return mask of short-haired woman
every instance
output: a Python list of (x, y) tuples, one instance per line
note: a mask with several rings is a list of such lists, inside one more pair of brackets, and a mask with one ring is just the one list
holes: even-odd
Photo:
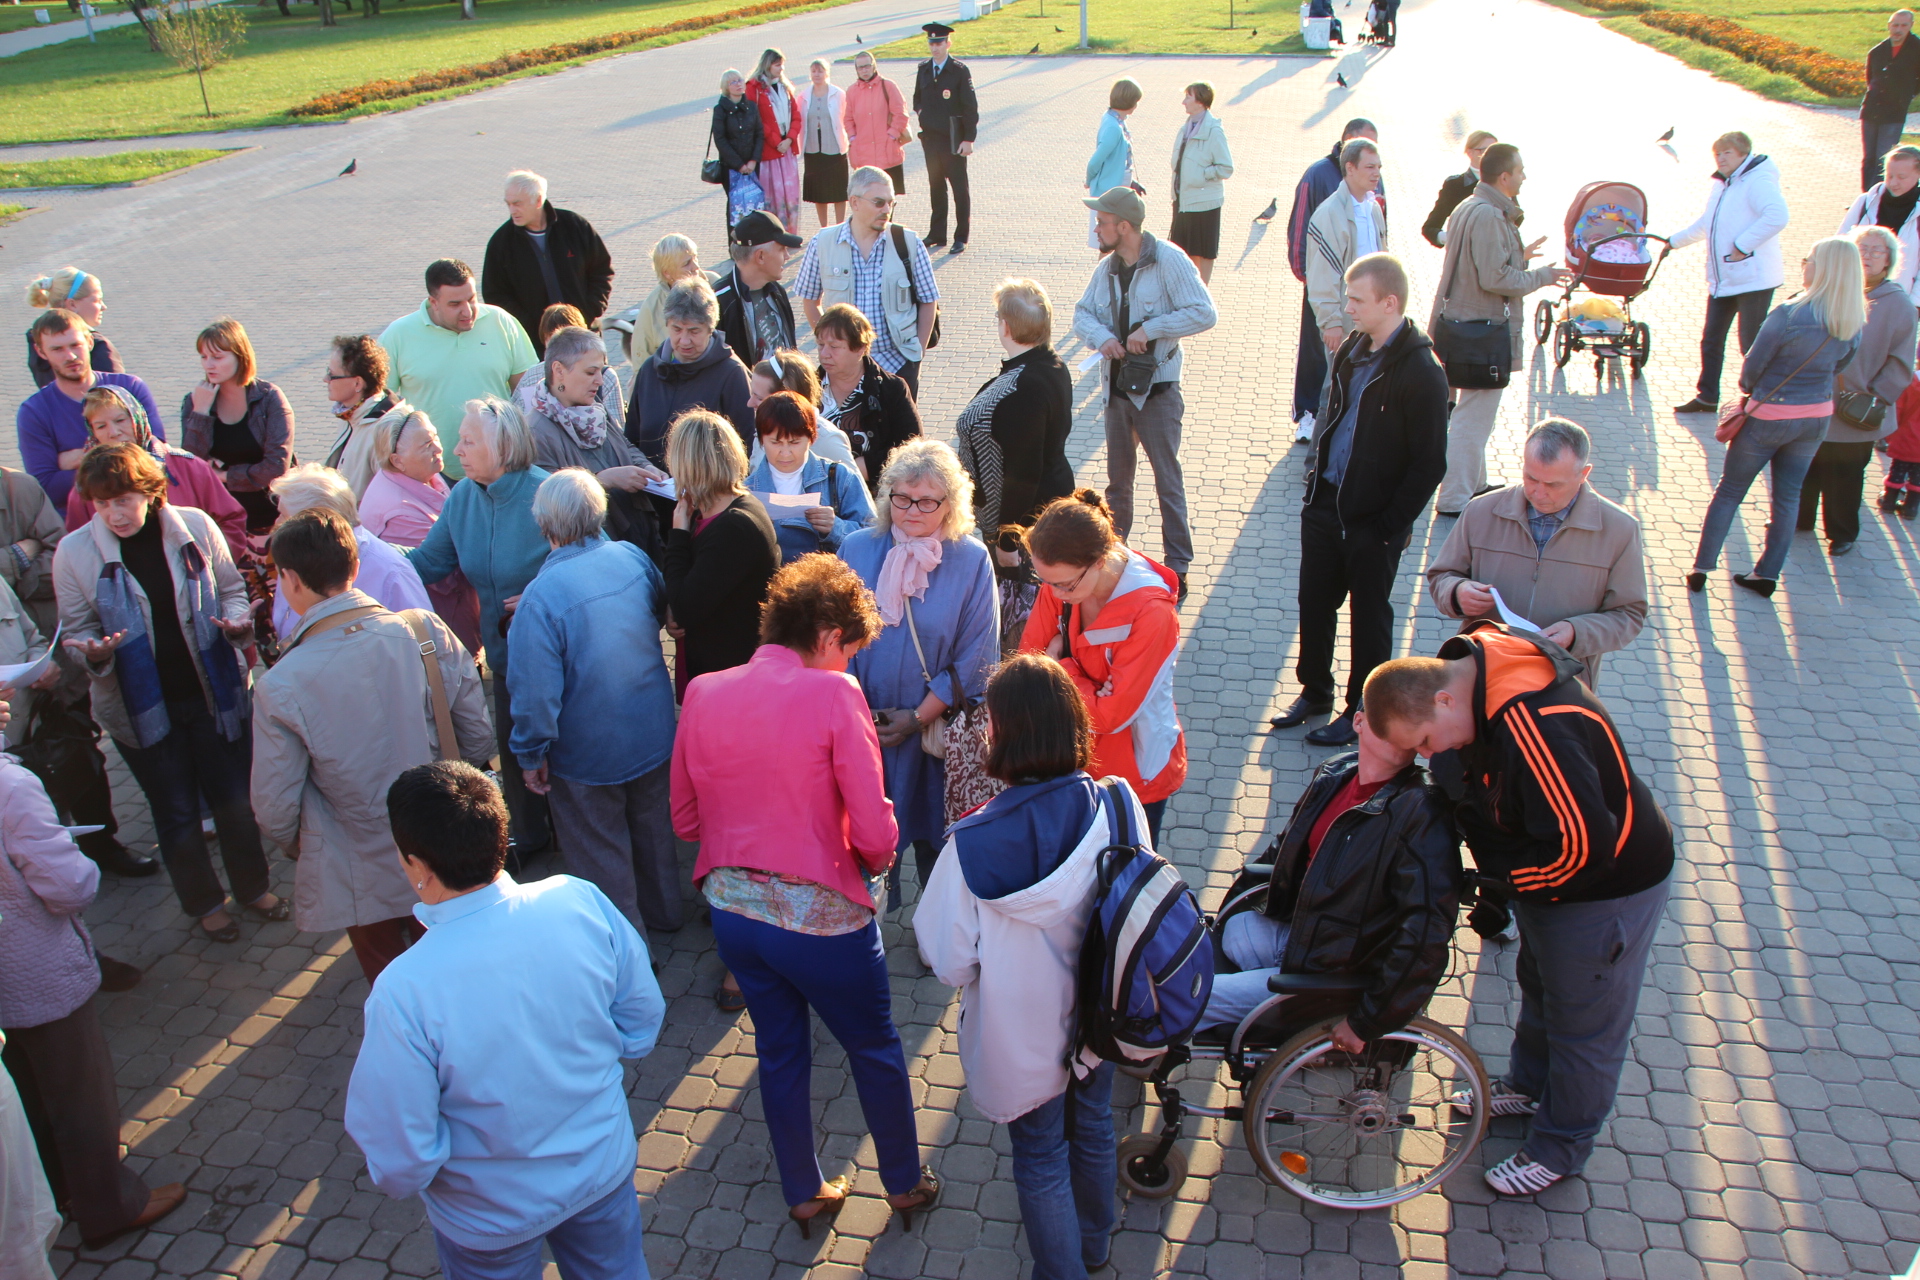
[[(998, 658), (998, 595), (988, 550), (973, 532), (972, 485), (953, 450), (943, 443), (920, 438), (895, 451), (880, 479), (876, 524), (846, 537), (839, 553), (874, 593), (883, 625), (871, 646), (856, 656), (850, 668), (873, 710), (885, 759), (888, 789), (900, 828), (898, 848), (912, 847), (923, 890), (946, 828), (944, 761), (922, 749), (921, 730), (938, 724), (948, 708), (976, 703), (984, 695), (988, 673)], [(898, 868), (889, 875), (889, 911), (901, 903)]]
[[(845, 91), (830, 82), (830, 69), (826, 61), (816, 58), (809, 66), (809, 83), (799, 91), (799, 107), (802, 119), (804, 168), (801, 201), (813, 204), (822, 228), (845, 221), (847, 201), (848, 141), (844, 118)], [(829, 205), (833, 212), (831, 223), (828, 218)]]
[[(1131, 136), (1126, 121), (1137, 108), (1143, 94), (1137, 82), (1130, 78), (1121, 78), (1110, 87), (1109, 106), (1099, 121), (1095, 149), (1088, 159), (1083, 187), (1095, 198), (1116, 187), (1136, 187)], [(1097, 250), (1099, 246), (1095, 231), (1096, 212), (1089, 211), (1089, 247)]]
[[(396, 547), (415, 548), (421, 545), (440, 516), (451, 490), (442, 472), (444, 457), (437, 430), (425, 414), (413, 409), (404, 418), (383, 420), (374, 433), (373, 450), (376, 472), (359, 504), (362, 525), (384, 542)], [(481, 653), (479, 598), (472, 585), (457, 568), (445, 578), (425, 585), (435, 612), (446, 622), (471, 655)]]
[(676, 649), (677, 683), (682, 688), (695, 676), (747, 663), (758, 644), (760, 614), (769, 581), (781, 563), (778, 541), (765, 507), (742, 485), (748, 470), (746, 452), (726, 420), (708, 410), (691, 410), (674, 421), (666, 456), (679, 493), (667, 539), (664, 568), (670, 615), (669, 628), (679, 642)]
[(762, 148), (763, 128), (758, 105), (746, 97), (746, 79), (738, 70), (730, 68), (721, 73), (720, 96), (713, 107), (710, 135), (726, 176), (727, 226), (731, 228), (748, 212), (765, 207), (764, 192), (755, 175)]
[(868, 318), (852, 305), (842, 303), (827, 307), (813, 327), (820, 359), (821, 415), (848, 435), (856, 463), (871, 489), (875, 491), (889, 455), (903, 443), (921, 434), (921, 422), (912, 392), (902, 378), (881, 368), (871, 355), (875, 332)]
[(427, 934), (388, 965), (366, 999), (364, 1036), (347, 1091), (344, 1120), (376, 1187), (397, 1200), (419, 1195), (427, 1204), (443, 1274), (452, 1280), (539, 1275), (544, 1243), (568, 1276), (646, 1275), (641, 1216), (633, 1183), (636, 1144), (621, 1062), (648, 1055), (657, 1040), (665, 1006), (641, 940), (605, 895), (588, 882), (561, 874), (522, 886), (505, 873), (509, 821), (498, 790), (485, 774), (461, 762), (437, 762), (404, 771), (387, 792), (388, 819)]
[(1224, 181), (1233, 174), (1234, 166), (1221, 121), (1210, 112), (1216, 92), (1208, 81), (1186, 85), (1181, 104), (1189, 117), (1176, 136), (1172, 160), (1174, 199), (1168, 240), (1188, 254), (1204, 283), (1208, 283), (1219, 252), (1221, 210), (1224, 204)]
[(523, 378), (516, 393), (534, 438), (537, 464), (552, 473), (573, 466), (594, 473), (609, 498), (607, 529), (609, 536), (657, 555), (662, 544), (652, 503), (645, 493), (646, 484), (666, 479), (623, 435), (624, 415), (620, 410), (616, 379), (608, 367), (600, 336), (581, 326), (567, 326), (554, 331), (546, 341), (541, 373)]
[(1468, 162), (1468, 169), (1458, 174), (1450, 175), (1442, 183), (1433, 206), (1421, 229), (1422, 236), (1436, 248), (1444, 248), (1446, 223), (1455, 209), (1472, 195), (1480, 180), (1480, 163), (1488, 147), (1498, 142), (1497, 136), (1483, 128), (1468, 133), (1463, 149)]
[(757, 108), (763, 137), (755, 176), (764, 193), (768, 209), (787, 229), (799, 226), (801, 201), (799, 155), (804, 119), (797, 91), (784, 74), (784, 56), (778, 49), (768, 48), (761, 54), (755, 72), (746, 85), (745, 95)]
[(984, 384), (960, 415), (955, 449), (974, 482), (976, 519), (986, 541), (993, 542), (1004, 525), (1027, 525), (1047, 502), (1073, 492), (1075, 474), (1064, 450), (1073, 419), (1072, 377), (1051, 346), (1053, 311), (1045, 288), (1031, 279), (1006, 279), (995, 289), (994, 302), (1000, 343), (1006, 355), (998, 374)]
[[(383, 541), (361, 522), (359, 506), (345, 477), (333, 469), (310, 463), (297, 466), (274, 482), (271, 490), (282, 522), (307, 510), (325, 509), (339, 516), (354, 533), (358, 557), (354, 588), (395, 614), (410, 609), (432, 610), (432, 602), (418, 574), (403, 552)], [(291, 637), (302, 619), (283, 594), (275, 591), (272, 616), (276, 636)]]
[(379, 423), (392, 415), (403, 418), (412, 408), (386, 385), (391, 366), (384, 350), (370, 335), (336, 336), (330, 348), (323, 382), (335, 416), (344, 421), (344, 427), (325, 457), (325, 465), (343, 473), (356, 498), (363, 496), (376, 471), (372, 441)]
[[(549, 473), (535, 465), (535, 445), (525, 421), (516, 406), (494, 397), (468, 401), (454, 450), (466, 473), (446, 497), (441, 516), (418, 547), (407, 552), (412, 565), (429, 588), (459, 571), (479, 595), (480, 627), (488, 669), (499, 674), (509, 670), (508, 624), (521, 595), (547, 558), (550, 547), (531, 514), (534, 495)], [(501, 776), (513, 822), (517, 855), (523, 859), (545, 847), (550, 837), (545, 798), (527, 793), (519, 771), (508, 767)], [(493, 681), (495, 730), (502, 759), (508, 757), (513, 720), (508, 680)]]
[[(83, 397), (82, 408), (93, 446), (132, 443), (148, 451), (162, 466), (168, 483), (167, 500), (171, 506), (196, 508), (215, 518), (237, 563), (249, 550), (245, 511), (204, 460), (158, 439), (152, 432), (143, 404), (123, 387), (99, 383)], [(71, 532), (93, 520), (96, 509), (76, 488), (68, 496), (65, 527)]]
[(1833, 410), (1834, 376), (1854, 358), (1866, 320), (1864, 277), (1859, 249), (1848, 239), (1833, 236), (1816, 242), (1802, 265), (1804, 290), (1769, 314), (1744, 361), (1739, 383), (1748, 419), (1728, 447), (1722, 474), (1708, 508), (1687, 589), (1702, 591), (1743, 500), (1762, 468), (1772, 472), (1771, 512), (1762, 553), (1751, 574), (1732, 574), (1734, 583), (1764, 597), (1772, 596), (1789, 551), (1807, 469), (1826, 435)]
[[(705, 279), (711, 285), (717, 282), (717, 274), (701, 269), (697, 244), (689, 237), (676, 233), (662, 237), (653, 247), (650, 259), (656, 282), (638, 308), (630, 331), (622, 335), (624, 352), (630, 364), (636, 365), (657, 351), (666, 340), (664, 307), (668, 292), (679, 282), (696, 278)], [(639, 362), (633, 357), (636, 350), (641, 353)]]
[[(1117, 1215), (1111, 1174), (1116, 1158), (1111, 1099), (1114, 1066), (1105, 1062), (1088, 1071), (1073, 1055), (1078, 958), (1093, 903), (1099, 855), (1114, 837), (1094, 776), (1093, 728), (1076, 679), (1044, 655), (1018, 654), (998, 669), (985, 695), (992, 740), (986, 768), (1008, 788), (954, 825), (915, 915), (920, 956), (942, 982), (962, 989), (959, 1049), (969, 1101), (987, 1120), (1008, 1125), (1014, 1181), (1037, 1279), (1081, 1277), (1105, 1264)], [(1114, 799), (1130, 808), (1136, 832), (1147, 822), (1136, 795), (1122, 782)]]
[[(760, 403), (755, 415), (761, 456), (748, 475), (746, 488), (754, 494), (768, 494), (773, 500), (767, 504), (786, 564), (814, 551), (836, 552), (846, 536), (873, 523), (874, 509), (865, 485), (852, 467), (824, 459), (813, 452), (817, 431), (815, 408), (792, 392), (780, 390)], [(803, 507), (780, 502), (779, 497), (794, 498), (817, 494), (818, 503)]]
[[(569, 303), (556, 303), (546, 308), (541, 315), (538, 331), (543, 357), (543, 367), (547, 362), (544, 355), (545, 347), (558, 332), (569, 328), (582, 329), (592, 337), (603, 357), (607, 355), (604, 337), (595, 327), (587, 322), (579, 309)], [(625, 397), (618, 378), (609, 368), (600, 380), (595, 399), (604, 409), (615, 430), (623, 431), (625, 419)], [(530, 419), (535, 410), (534, 393), (544, 380), (539, 377), (524, 377), (514, 386), (513, 401)]]
[(1185, 783), (1188, 754), (1173, 695), (1174, 670), (1181, 637), (1176, 602), (1177, 580), (1172, 571), (1128, 547), (1116, 533), (1104, 501), (1090, 488), (1049, 504), (1026, 535), (1026, 545), (1041, 586), (1022, 640), (1022, 649), (1057, 658), (1083, 696), (1092, 718), (1096, 775), (1124, 777), (1142, 802), (1152, 841), (1158, 845), (1167, 799)]
[[(99, 329), (106, 310), (102, 283), (99, 277), (67, 265), (48, 276), (41, 277), (29, 283), (25, 295), (26, 305), (42, 312), (50, 308), (59, 308), (72, 313), (84, 321), (91, 331), (90, 368), (96, 372), (124, 373), (125, 369), (113, 344)], [(40, 355), (30, 334), (27, 341), (28, 367), (37, 387), (45, 387), (53, 378), (51, 365)]]
[(112, 737), (149, 801), (162, 858), (183, 909), (213, 941), (232, 942), (239, 936), (199, 824), (203, 801), (212, 810), (224, 865), (235, 897), (256, 917), (269, 921), (287, 920), (291, 906), (270, 891), (270, 875), (248, 796), (252, 749), (249, 702), (240, 652), (253, 642), (253, 625), (244, 585), (219, 529), (205, 512), (168, 505), (166, 474), (154, 456), (134, 443), (90, 448), (77, 471), (76, 485), (97, 510), (92, 523), (60, 541), (53, 566), (64, 639), (91, 678), (93, 716)]
[[(1914, 301), (1897, 281), (1902, 273), (1902, 248), (1896, 235), (1883, 225), (1857, 227), (1849, 237), (1858, 248), (1865, 278), (1867, 317), (1854, 358), (1839, 373), (1835, 381), (1836, 411), (1801, 488), (1797, 529), (1811, 532), (1824, 499), (1824, 531), (1833, 557), (1850, 553), (1859, 536), (1861, 499), (1866, 468), (1872, 457), (1874, 442), (1891, 434), (1898, 424), (1894, 406), (1914, 380), (1916, 338), (1920, 336)], [(1867, 413), (1868, 396), (1880, 402), (1882, 420), (1878, 426), (1858, 425), (1846, 410)]]
[(870, 597), (856, 574), (830, 557), (814, 554), (783, 568), (772, 580), (760, 626), (761, 643), (746, 665), (698, 678), (688, 687), (671, 769), (675, 831), (701, 848), (694, 876), (711, 908), (715, 941), (752, 1014), (763, 1110), (790, 1215), (805, 1236), (840, 1213), (851, 1191), (851, 1177), (824, 1180), (816, 1154), (810, 1083), (814, 1038), (808, 1010), (814, 1010), (843, 1047), (873, 1141), (882, 1185), (905, 1227), (938, 1199), (939, 1180), (921, 1165), (904, 1053), (891, 1014), (891, 987), (870, 879), (893, 863), (897, 829), (885, 795), (874, 725), (847, 666), (880, 628)]
[(195, 340), (205, 380), (182, 398), (182, 443), (187, 450), (208, 461), (247, 512), (249, 532), (261, 536), (270, 530), (276, 517), (268, 486), (293, 463), (294, 415), (285, 395), (274, 385), (256, 377), (257, 362), (251, 342), (239, 321), (224, 317), (201, 331)]
[(664, 465), (667, 432), (672, 422), (689, 409), (705, 409), (722, 415), (733, 425), (744, 448), (753, 435), (747, 371), (719, 331), (719, 306), (711, 287), (703, 280), (685, 280), (671, 288), (662, 311), (669, 337), (659, 350), (649, 356), (634, 377), (625, 430), (626, 438), (656, 466)]
[[(759, 405), (776, 392), (783, 390), (792, 392), (816, 411), (816, 434), (813, 450), (819, 457), (858, 469), (846, 433), (832, 423), (822, 420), (818, 415), (822, 396), (819, 378), (812, 363), (798, 350), (784, 349), (773, 352), (754, 366), (750, 373), (748, 407), (757, 414)], [(756, 434), (751, 459), (756, 467), (761, 457), (756, 418)]]
[(608, 495), (589, 471), (571, 467), (548, 476), (535, 494), (532, 515), (553, 550), (515, 610), (513, 657), (506, 678), (512, 687), (515, 720), (510, 747), (528, 789), (547, 796), (568, 872), (594, 882), (638, 929), (674, 932), (684, 923), (679, 869), (669, 813), (669, 763), (675, 730), (674, 692), (659, 636), (666, 616), (665, 582), (650, 557), (629, 543), (608, 540), (603, 531)]

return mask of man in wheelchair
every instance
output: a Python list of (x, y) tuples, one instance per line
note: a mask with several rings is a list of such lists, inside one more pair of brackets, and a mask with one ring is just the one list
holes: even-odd
[(1332, 756), (1317, 769), (1275, 842), (1243, 872), (1242, 886), (1269, 868), (1265, 892), (1233, 894), (1217, 925), (1219, 950), (1238, 972), (1219, 967), (1200, 1030), (1237, 1025), (1271, 996), (1267, 981), (1276, 973), (1364, 975), (1371, 978), (1331, 1037), (1338, 1049), (1355, 1054), (1378, 1037), (1401, 1029), (1423, 1008), (1447, 970), (1462, 877), (1459, 843), (1447, 806), (1410, 750), (1394, 746), (1370, 729), (1364, 707), (1355, 714), (1358, 749)]

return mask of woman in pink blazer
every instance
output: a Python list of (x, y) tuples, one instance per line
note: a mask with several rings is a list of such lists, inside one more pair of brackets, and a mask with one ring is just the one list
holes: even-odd
[(812, 554), (783, 567), (772, 580), (762, 617), (761, 646), (747, 664), (696, 677), (687, 687), (672, 760), (671, 797), (674, 826), (681, 838), (701, 845), (693, 878), (710, 903), (715, 941), (753, 1016), (762, 1105), (790, 1214), (807, 1237), (816, 1221), (832, 1221), (850, 1194), (850, 1176), (824, 1181), (815, 1150), (810, 1091), (812, 1008), (840, 1042), (856, 1083), (889, 1202), (910, 1230), (913, 1213), (933, 1206), (941, 1184), (921, 1162), (904, 1052), (891, 1016), (891, 991), (870, 882), (892, 864), (898, 831), (884, 787), (877, 735), (858, 683), (846, 673), (848, 659), (880, 631), (880, 619), (858, 575), (832, 555)]

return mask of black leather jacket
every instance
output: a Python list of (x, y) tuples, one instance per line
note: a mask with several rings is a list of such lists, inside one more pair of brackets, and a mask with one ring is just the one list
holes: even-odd
[(1286, 973), (1372, 975), (1374, 980), (1354, 1005), (1348, 1020), (1355, 1033), (1367, 1041), (1403, 1027), (1423, 1008), (1447, 970), (1462, 880), (1459, 840), (1449, 816), (1450, 806), (1419, 765), (1410, 765), (1365, 802), (1334, 819), (1316, 856), (1308, 859), (1307, 842), (1314, 824), (1330, 800), (1358, 770), (1357, 751), (1330, 757), (1308, 783), (1271, 855), (1274, 868), (1264, 913), (1291, 926), (1280, 969)]

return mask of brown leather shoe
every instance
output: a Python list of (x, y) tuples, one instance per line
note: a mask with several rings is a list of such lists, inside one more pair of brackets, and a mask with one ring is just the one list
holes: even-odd
[(126, 1233), (145, 1228), (169, 1215), (183, 1203), (187, 1194), (183, 1183), (172, 1183), (151, 1190), (146, 1207), (137, 1218), (125, 1226), (99, 1237), (82, 1241), (85, 1248), (98, 1248)]

